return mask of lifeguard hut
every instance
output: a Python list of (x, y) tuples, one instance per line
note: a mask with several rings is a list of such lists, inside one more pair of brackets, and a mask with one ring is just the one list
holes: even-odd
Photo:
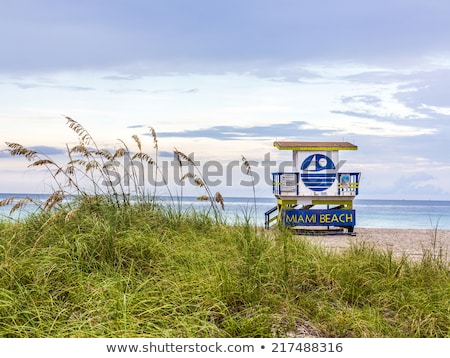
[(353, 235), (356, 219), (355, 211), (353, 207), (353, 201), (358, 194), (359, 188), (360, 172), (340, 172), (343, 162), (339, 162), (339, 150), (357, 150), (357, 146), (347, 142), (277, 142), (273, 145), (280, 150), (292, 150), (292, 172), (272, 172), (273, 186), (273, 193), (277, 201), (277, 205), (265, 213), (265, 224), (266, 230), (274, 223), (294, 228), (300, 231), (316, 232), (320, 233), (343, 232), (344, 230)]

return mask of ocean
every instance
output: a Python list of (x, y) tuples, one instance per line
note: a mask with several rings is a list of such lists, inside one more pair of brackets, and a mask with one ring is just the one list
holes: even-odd
[[(421, 229), (445, 229), (450, 230), (450, 201), (391, 200), (373, 200), (355, 199), (354, 206), (356, 213), (356, 227), (369, 228)], [(249, 217), (253, 223), (256, 217), (258, 225), (264, 225), (264, 213), (275, 205), (275, 198), (256, 198), (256, 207), (254, 198), (224, 197), (225, 208), (224, 215), (231, 223), (236, 217), (240, 218)], [(182, 209), (193, 207), (197, 209), (208, 209), (209, 203), (197, 201), (195, 197), (183, 197)], [(12, 196), (19, 198), (30, 197), (37, 201), (44, 202), (49, 195), (23, 194), (0, 194), (0, 201)], [(23, 218), (37, 210), (35, 204), (26, 204), (23, 208), (12, 215), (14, 219)], [(7, 220), (12, 205), (0, 206), (0, 219)], [(170, 198), (165, 197), (161, 199), (171, 204)]]

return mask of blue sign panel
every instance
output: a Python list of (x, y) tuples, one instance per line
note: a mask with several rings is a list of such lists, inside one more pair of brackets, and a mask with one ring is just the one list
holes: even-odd
[(284, 226), (328, 226), (351, 227), (355, 226), (355, 210), (310, 210), (292, 209), (283, 210), (282, 214)]
[(329, 157), (322, 154), (313, 154), (306, 158), (303, 162), (301, 166), (302, 173), (301, 178), (306, 187), (314, 191), (318, 192), (327, 190), (334, 182), (336, 177), (336, 170), (335, 166), (333, 162)]

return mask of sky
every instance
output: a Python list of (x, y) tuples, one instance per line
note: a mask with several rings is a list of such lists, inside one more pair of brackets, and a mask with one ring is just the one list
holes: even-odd
[[(209, 162), (209, 170), (221, 184), (213, 188), (226, 196), (253, 196), (252, 188), (241, 183), (249, 178), (235, 165), (245, 156), (260, 179), (255, 186), (257, 196), (271, 197), (271, 186), (263, 179), (263, 161), (268, 158), (276, 163), (270, 170), (278, 171), (280, 164), (290, 160), (290, 153), (273, 148), (273, 141), (348, 141), (358, 146), (358, 150), (341, 152), (345, 170), (361, 172), (360, 199), (395, 199), (450, 200), (450, 159), (448, 148), (450, 131), (450, 1), (384, 0), (374, 1), (342, 0), (338, 1), (270, 0), (120, 0), (0, 0), (0, 193), (32, 193), (49, 192), (49, 173), (28, 167), (29, 162), (8, 154), (5, 142), (16, 142), (38, 150), (56, 160), (66, 160), (65, 147), (76, 145), (79, 140), (66, 124), (66, 116), (75, 119), (91, 133), (99, 146), (113, 150), (121, 145), (121, 140), (133, 147), (132, 135), (138, 135), (149, 154), (154, 152), (149, 126), (157, 130), (160, 160), (169, 162), (174, 148), (193, 155), (202, 167)], [(197, 189), (185, 187), (186, 193)]]

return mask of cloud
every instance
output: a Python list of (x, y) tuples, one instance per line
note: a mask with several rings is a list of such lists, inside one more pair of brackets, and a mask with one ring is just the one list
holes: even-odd
[[(232, 0), (225, 2), (202, 0), (189, 1), (167, 0), (114, 2), (102, 0), (67, 2), (18, 0), (0, 4), (0, 39), (2, 46), (1, 71), (19, 72), (78, 69), (124, 68), (125, 76), (146, 73), (220, 73), (231, 71), (245, 72), (256, 69), (280, 68), (296, 62), (308, 63), (312, 61), (335, 60), (404, 65), (435, 52), (450, 51), (448, 36), (450, 26), (447, 16), (450, 10), (450, 2), (425, 2), (416, 0), (380, 1), (367, 3), (355, 0), (317, 2), (288, 0), (266, 1), (250, 0), (246, 1)], [(136, 73), (126, 71), (131, 66)]]
[[(394, 99), (415, 110), (421, 112), (423, 104), (430, 106), (441, 107), (450, 107), (450, 98), (448, 95), (448, 84), (450, 80), (450, 68), (434, 68), (431, 64), (428, 70), (417, 70), (411, 69), (361, 72), (356, 74), (342, 77), (343, 80), (360, 83), (376, 85), (384, 84), (389, 85), (396, 85), (397, 89), (393, 95)], [(361, 95), (341, 97), (342, 103), (353, 104), (358, 103), (362, 104), (379, 105), (381, 99), (374, 96)]]
[(154, 94), (161, 94), (174, 93), (178, 94), (179, 93), (183, 94), (183, 93), (187, 94), (192, 93), (196, 93), (200, 91), (196, 88), (191, 88), (191, 89), (184, 90), (186, 89), (162, 89), (149, 91), (149, 93)]
[[(331, 113), (360, 119), (367, 122), (368, 127), (371, 120), (377, 122), (387, 130), (390, 126), (395, 136), (435, 134), (434, 140), (439, 141), (446, 136), (450, 135), (450, 127), (448, 123), (448, 117), (450, 113), (450, 98), (447, 94), (448, 82), (450, 78), (450, 69), (436, 68), (428, 70), (417, 70), (362, 72), (345, 78), (359, 84), (373, 85), (379, 94), (375, 95), (362, 93), (348, 96), (341, 96), (340, 101), (341, 105), (339, 109), (332, 109)], [(388, 89), (381, 89), (386, 85)]]
[(409, 83), (405, 84), (396, 95), (397, 99), (414, 108), (421, 109), (421, 105), (424, 104), (431, 106), (444, 107), (450, 107), (450, 98), (448, 94), (448, 84), (450, 80), (450, 69), (441, 69), (437, 70), (417, 73), (411, 76)]
[(137, 89), (127, 88), (122, 88), (118, 89), (112, 89), (108, 92), (120, 94), (127, 93), (136, 93), (159, 94), (190, 94), (199, 92), (200, 91), (196, 88), (186, 89), (169, 89), (151, 90), (147, 90), (136, 88)]
[(318, 80), (324, 77), (318, 72), (293, 64), (289, 65), (284, 67), (278, 67), (258, 68), (251, 71), (250, 72), (251, 75), (261, 78), (265, 78), (269, 79), (274, 82), (298, 83), (309, 82), (313, 80)]
[[(412, 121), (410, 125), (396, 123), (392, 118), (382, 117), (364, 113), (358, 113), (347, 111), (331, 111), (331, 113), (346, 116), (360, 118), (360, 120), (352, 120), (338, 121), (342, 124), (338, 125), (332, 123), (328, 124), (324, 124), (302, 121), (296, 121), (266, 125), (262, 125), (245, 127), (226, 125), (222, 125), (198, 129), (164, 132), (158, 132), (158, 137), (191, 138), (209, 138), (217, 140), (269, 140), (275, 139), (284, 140), (308, 141), (323, 140), (325, 137), (327, 141), (340, 140), (344, 137), (373, 138), (374, 141), (379, 141), (380, 136), (386, 137), (401, 138), (421, 137), (420, 141), (428, 144), (428, 140), (424, 140), (425, 135), (432, 137), (431, 141), (437, 140), (437, 144), (442, 138), (434, 135), (441, 134), (440, 130), (418, 120)], [(142, 135), (151, 136), (150, 132)]]
[(112, 89), (108, 92), (119, 94), (130, 93), (146, 93), (149, 92), (143, 89)]
[(144, 125), (138, 124), (136, 125), (132, 125), (125, 127), (128, 128), (132, 129), (137, 128), (143, 128), (147, 127)]
[(53, 85), (43, 84), (33, 83), (17, 82), (13, 84), (19, 88), (24, 90), (40, 88), (45, 88), (61, 90), (78, 91), (91, 91), (95, 90), (94, 88), (85, 86), (69, 85)]
[(168, 158), (172, 158), (174, 157), (174, 153), (169, 151), (159, 151), (158, 154), (161, 157)]
[[(210, 138), (218, 140), (239, 140), (260, 139), (294, 137), (298, 140), (302, 138), (315, 137), (321, 136), (328, 131), (324, 130), (308, 129), (301, 129), (302, 126), (307, 124), (307, 122), (299, 121), (294, 121), (289, 123), (244, 127), (225, 125), (217, 126), (201, 129), (186, 130), (178, 132), (159, 132), (158, 137), (165, 137), (196, 138), (200, 137), (205, 138)], [(150, 133), (146, 133), (143, 135), (151, 135)]]
[(407, 176), (402, 176), (394, 182), (392, 190), (394, 190), (396, 194), (400, 194), (417, 193), (417, 195), (423, 196), (444, 194), (448, 194), (444, 189), (434, 184), (436, 177), (427, 172), (420, 172)]
[(389, 117), (384, 117), (377, 115), (376, 115), (369, 113), (349, 111), (345, 111), (332, 110), (330, 113), (360, 118), (366, 119), (370, 119), (382, 121), (391, 121), (395, 118)]
[(112, 75), (104, 76), (101, 78), (105, 80), (116, 81), (133, 81), (141, 78), (143, 77), (129, 74), (125, 75), (126, 74), (122, 74), (120, 75)]
[(342, 80), (360, 83), (381, 84), (387, 84), (396, 83), (404, 81), (412, 81), (411, 73), (405, 73), (400, 70), (396, 70), (392, 69), (390, 70), (386, 69), (384, 70), (376, 70), (366, 71), (340, 76)]
[[(353, 128), (349, 125), (340, 132), (357, 133), (363, 133), (365, 128), (367, 130), (372, 130), (374, 135), (380, 134), (378, 135), (407, 136), (415, 136), (432, 134), (437, 132), (437, 130), (434, 126), (430, 126), (429, 120), (420, 120), (420, 117), (411, 116), (401, 117), (400, 115), (392, 114), (385, 116), (373, 114), (369, 112), (365, 112), (341, 111), (333, 110), (329, 112), (331, 113), (351, 117), (359, 118), (364, 121), (354, 122)], [(409, 125), (405, 125), (405, 120), (408, 120)]]
[(372, 95), (356, 95), (354, 96), (347, 96), (341, 97), (341, 102), (345, 104), (352, 103), (369, 105), (374, 106), (379, 106), (382, 104), (382, 100), (380, 97)]
[(49, 146), (45, 146), (39, 145), (41, 146), (33, 146), (28, 149), (30, 149), (39, 153), (42, 154), (50, 156), (52, 155), (65, 154), (67, 153), (66, 150), (62, 149), (63, 148)]

